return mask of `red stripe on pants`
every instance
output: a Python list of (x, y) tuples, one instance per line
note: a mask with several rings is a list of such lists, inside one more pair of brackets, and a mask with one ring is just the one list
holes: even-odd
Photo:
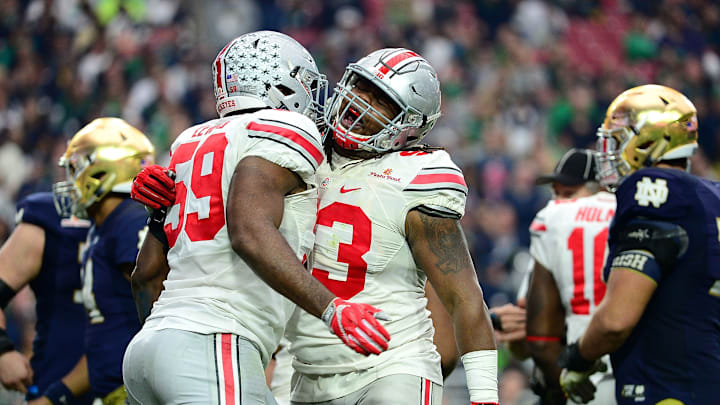
[(234, 373), (232, 362), (232, 334), (222, 334), (221, 340), (222, 360), (226, 405), (235, 405), (234, 398), (235, 400), (234, 383), (235, 382)]

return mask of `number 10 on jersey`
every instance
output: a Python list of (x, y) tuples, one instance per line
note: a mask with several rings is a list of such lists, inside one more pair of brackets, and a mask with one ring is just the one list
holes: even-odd
[(608, 235), (608, 227), (604, 228), (598, 233), (592, 237), (592, 252), (585, 252), (585, 229), (582, 227), (575, 227), (568, 238), (567, 247), (572, 252), (573, 282), (573, 296), (570, 302), (573, 313), (583, 315), (589, 315), (590, 311), (590, 303), (589, 299), (585, 297), (585, 254), (592, 254), (593, 272), (592, 282), (593, 302), (596, 307), (604, 296), (606, 288), (605, 284), (602, 279), (602, 274), (605, 257), (606, 243)]

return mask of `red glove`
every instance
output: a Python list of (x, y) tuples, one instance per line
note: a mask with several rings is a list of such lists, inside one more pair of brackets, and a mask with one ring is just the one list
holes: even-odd
[(379, 354), (387, 349), (390, 335), (377, 319), (389, 320), (379, 309), (367, 304), (355, 303), (339, 298), (335, 298), (323, 313), (321, 318), (331, 330), (335, 334), (348, 346), (357, 352), (364, 355)]
[(130, 195), (132, 199), (152, 208), (158, 209), (172, 205), (175, 199), (175, 184), (174, 180), (175, 174), (168, 169), (158, 165), (151, 165), (142, 169), (135, 178), (133, 182)]

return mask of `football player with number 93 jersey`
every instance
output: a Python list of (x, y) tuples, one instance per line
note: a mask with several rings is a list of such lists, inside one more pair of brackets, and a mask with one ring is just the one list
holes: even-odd
[(326, 125), (330, 128), (324, 139), (329, 161), (317, 169), (320, 191), (315, 244), (311, 258), (312, 274), (337, 295), (346, 300), (364, 302), (383, 308), (391, 319), (384, 324), (393, 337), (388, 350), (375, 357), (361, 357), (337, 342), (321, 322), (302, 312), (296, 313), (287, 328), (294, 358), (292, 403), (355, 404), (440, 404), (442, 391), (440, 357), (433, 344), (433, 327), (428, 315), (423, 287), (429, 279), (453, 319), (458, 345), (466, 371), (471, 403), (497, 403), (497, 362), (492, 327), (459, 222), (464, 213), (467, 188), (462, 173), (444, 150), (417, 145), (440, 117), (440, 87), (435, 70), (426, 60), (411, 50), (396, 48), (378, 50), (348, 66), (325, 110)]

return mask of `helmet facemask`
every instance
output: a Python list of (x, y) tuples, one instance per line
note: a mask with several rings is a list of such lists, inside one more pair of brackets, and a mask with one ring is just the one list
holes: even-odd
[[(334, 139), (341, 147), (351, 150), (358, 149), (371, 152), (382, 153), (399, 149), (416, 139), (415, 135), (417, 128), (421, 127), (424, 123), (423, 115), (408, 105), (403, 107), (398, 97), (394, 95), (391, 89), (385, 89), (349, 67), (335, 89), (335, 93), (326, 112), (326, 119), (330, 130), (334, 132)], [(359, 85), (377, 87), (394, 105), (387, 108), (399, 111), (391, 118), (384, 114), (353, 91)], [(379, 128), (378, 132), (367, 134), (366, 127), (375, 127)]]
[(66, 175), (66, 180), (57, 182), (53, 184), (52, 189), (55, 208), (61, 218), (68, 218), (72, 216), (83, 219), (87, 219), (88, 217), (87, 211), (79, 206), (78, 203), (80, 196), (79, 190), (76, 188), (74, 178), (73, 172), (68, 165), (64, 165), (61, 160), (60, 166), (64, 167)]
[(98, 199), (104, 196), (102, 184), (108, 180), (106, 170), (98, 170), (92, 165), (97, 155), (94, 151), (92, 154), (75, 154), (60, 160), (59, 165), (65, 169), (66, 179), (53, 185), (53, 191), (55, 198), (55, 205), (61, 217), (73, 216), (83, 219), (88, 219), (87, 208), (94, 204)]
[(618, 128), (610, 130), (606, 130), (601, 127), (597, 131), (598, 140), (597, 141), (595, 158), (597, 167), (597, 179), (600, 184), (613, 192), (619, 183), (621, 179), (628, 175), (632, 170), (630, 166), (622, 157), (622, 153), (634, 135), (630, 129), (626, 127)]

